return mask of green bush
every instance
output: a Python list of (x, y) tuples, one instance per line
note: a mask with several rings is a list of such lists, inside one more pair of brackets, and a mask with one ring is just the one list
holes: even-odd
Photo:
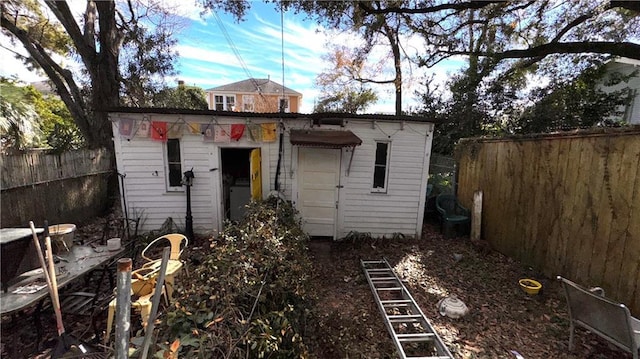
[[(224, 231), (210, 241), (210, 247), (206, 253), (193, 253), (198, 257), (198, 265), (191, 268), (188, 278), (183, 277), (177, 282), (182, 285), (174, 305), (165, 315), (159, 329), (162, 346), (180, 339), (179, 353), (181, 357), (196, 358), (247, 358), (302, 358), (307, 356), (307, 349), (301, 334), (306, 316), (310, 314), (308, 277), (311, 272), (311, 263), (307, 253), (308, 237), (302, 230), (296, 212), (290, 204), (275, 198), (270, 198), (262, 202), (250, 204), (242, 223), (236, 224), (228, 223)], [(159, 357), (167, 353), (158, 352)]]

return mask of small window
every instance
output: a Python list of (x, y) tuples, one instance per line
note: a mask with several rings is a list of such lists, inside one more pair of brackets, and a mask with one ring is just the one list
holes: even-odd
[(255, 107), (254, 96), (252, 95), (245, 95), (242, 97), (243, 101), (243, 111), (246, 112), (253, 112), (255, 111)]
[(224, 108), (228, 111), (234, 111), (235, 109), (235, 96), (226, 96), (226, 108)]
[(289, 102), (288, 98), (280, 98), (279, 101), (279, 111), (287, 113), (290, 112), (289, 106)]
[(215, 110), (221, 111), (224, 110), (224, 96), (216, 95), (215, 98)]
[(168, 180), (168, 191), (182, 191), (182, 167), (181, 162), (180, 143), (180, 139), (168, 139), (166, 143), (166, 152)]
[(374, 168), (373, 179), (373, 185), (372, 192), (379, 192), (386, 193), (388, 174), (388, 168), (389, 154), (390, 142), (376, 142), (376, 147)]

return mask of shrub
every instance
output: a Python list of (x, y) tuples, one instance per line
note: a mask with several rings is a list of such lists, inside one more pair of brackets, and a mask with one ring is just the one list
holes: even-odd
[(219, 357), (244, 358), (297, 358), (306, 357), (307, 350), (301, 334), (305, 319), (309, 312), (309, 290), (308, 277), (311, 272), (311, 264), (307, 252), (308, 236), (303, 232), (295, 210), (290, 204), (276, 198), (270, 198), (264, 201), (250, 204), (242, 222), (238, 224), (227, 223), (225, 230), (217, 237), (210, 240), (210, 249), (205, 253), (197, 253), (199, 265), (191, 270), (188, 277), (184, 276), (177, 282), (183, 286), (172, 307), (165, 315), (161, 324), (159, 341), (166, 343), (180, 341), (179, 356), (205, 358)]

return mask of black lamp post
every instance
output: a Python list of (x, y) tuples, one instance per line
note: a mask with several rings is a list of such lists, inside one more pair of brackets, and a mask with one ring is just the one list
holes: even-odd
[(191, 188), (193, 181), (194, 176), (193, 169), (184, 172), (184, 176), (183, 183), (186, 187), (187, 208), (185, 226), (185, 234), (190, 241), (193, 241), (193, 221), (191, 209)]

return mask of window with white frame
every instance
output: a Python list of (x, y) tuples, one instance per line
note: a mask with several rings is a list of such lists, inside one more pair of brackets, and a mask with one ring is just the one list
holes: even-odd
[(278, 111), (283, 111), (281, 112), (289, 113), (290, 112), (289, 103), (289, 99), (287, 98), (280, 98), (279, 101), (279, 106)]
[(389, 161), (390, 142), (380, 141), (376, 141), (375, 157), (373, 179), (372, 192), (385, 193), (387, 192)]
[(166, 151), (166, 164), (165, 162), (167, 177), (166, 179), (167, 183), (167, 191), (182, 191), (182, 176), (181, 147), (179, 139), (168, 139), (165, 145)]
[(215, 95), (214, 98), (215, 103), (214, 104), (214, 109), (220, 111), (231, 111), (235, 110), (235, 95)]
[(243, 111), (246, 112), (255, 112), (255, 100), (253, 95), (243, 95), (242, 99), (243, 101)]

